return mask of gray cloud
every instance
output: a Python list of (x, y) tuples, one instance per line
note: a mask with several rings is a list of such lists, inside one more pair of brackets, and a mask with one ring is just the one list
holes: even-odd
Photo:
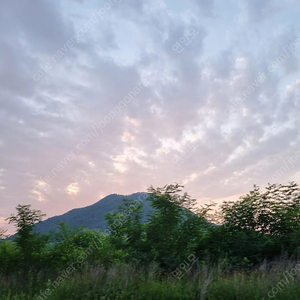
[(197, 4), (202, 12), (207, 15), (212, 15), (212, 14), (214, 7), (214, 0), (193, 0), (194, 3)]
[[(116, 1), (90, 29), (37, 81), (32, 76), (82, 27), (106, 2), (97, 3), (87, 1), (50, 2), (46, 1), (13, 3), (5, 2), (0, 13), (0, 195), (1, 202), (0, 221), (12, 212), (18, 203), (31, 203), (51, 216), (73, 208), (91, 204), (110, 193), (128, 194), (144, 190), (151, 185), (159, 186), (176, 181), (184, 183), (195, 198), (207, 200), (230, 196), (247, 192), (254, 183), (264, 185), (291, 155), (300, 149), (299, 132), (299, 48), (279, 62), (278, 57), (295, 42), (300, 33), (296, 22), (278, 23), (280, 13), (284, 17), (297, 9), (290, 3), (279, 11), (266, 4), (247, 2), (243, 5), (232, 4), (236, 11), (223, 11), (221, 1), (194, 1), (205, 15), (215, 15), (214, 19), (204, 17), (186, 4), (184, 11), (178, 3), (166, 5), (163, 0), (149, 1)], [(278, 178), (281, 183), (297, 177), (297, 163)], [(236, 27), (231, 21), (241, 16), (246, 18)], [(228, 41), (224, 40), (225, 31), (229, 32)]]

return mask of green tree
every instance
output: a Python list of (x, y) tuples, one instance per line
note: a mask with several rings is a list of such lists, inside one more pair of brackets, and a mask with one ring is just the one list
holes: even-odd
[(45, 245), (48, 241), (48, 237), (46, 235), (40, 236), (42, 235), (32, 233), (33, 228), (35, 224), (41, 221), (45, 215), (40, 210), (36, 210), (32, 209), (30, 205), (18, 205), (16, 208), (17, 212), (16, 215), (13, 214), (8, 218), (9, 224), (14, 224), (17, 229), (17, 236), (15, 239), (16, 244), (20, 247), (21, 256), (22, 264), (27, 270), (30, 265), (32, 266), (38, 262), (35, 258), (41, 254), (41, 250)]
[(147, 239), (147, 243), (154, 260), (158, 262), (164, 269), (171, 269), (176, 267), (185, 259), (194, 252), (196, 245), (196, 240), (201, 232), (205, 220), (192, 213), (196, 200), (191, 198), (187, 193), (181, 194), (182, 186), (176, 183), (175, 184), (167, 185), (162, 188), (156, 188), (150, 187), (148, 191), (150, 195), (148, 199), (154, 209), (150, 214), (146, 230)]
[(118, 212), (114, 213), (110, 213), (106, 214), (106, 219), (108, 224), (109, 232), (110, 230), (109, 240), (112, 246), (115, 250), (120, 251), (121, 256), (130, 258), (131, 261), (138, 263), (145, 260), (145, 225), (141, 221), (142, 217), (143, 203), (137, 200), (124, 199), (123, 204), (118, 208)]
[(97, 259), (99, 250), (102, 245), (102, 241), (101, 236), (99, 231), (95, 230), (91, 230), (87, 229), (82, 226), (76, 227), (72, 227), (68, 225), (64, 222), (59, 222), (59, 227), (56, 231), (51, 234), (51, 239), (53, 240), (53, 244), (51, 246), (50, 254), (53, 267), (59, 270), (62, 270), (66, 267), (72, 263), (76, 263), (78, 259), (82, 259), (83, 263), (81, 267), (86, 264), (93, 261), (94, 263)]
[(253, 190), (248, 194), (241, 197), (239, 201), (224, 202), (221, 206), (221, 210), (224, 221), (224, 225), (227, 229), (240, 230), (250, 233), (254, 231), (264, 236), (268, 237), (265, 250), (270, 256), (278, 255), (283, 250), (289, 250), (290, 253), (296, 249), (292, 250), (291, 243), (299, 248), (300, 245), (298, 240), (300, 229), (300, 191), (299, 187), (296, 183), (292, 182), (286, 185), (278, 184), (269, 184), (266, 188), (266, 192), (261, 192), (258, 186), (254, 186)]
[(268, 234), (274, 236), (286, 236), (299, 227), (300, 221), (300, 190), (297, 184), (293, 182), (286, 185), (278, 184), (269, 184), (266, 188), (266, 192), (262, 193), (258, 187), (254, 185), (254, 190), (242, 197), (239, 201), (233, 202), (226, 202), (220, 207), (224, 216), (225, 225), (239, 228), (258, 231), (264, 234)]
[(7, 275), (11, 274), (18, 271), (19, 267), (19, 264), (20, 250), (14, 242), (6, 240), (5, 240), (0, 243), (0, 274)]
[(9, 218), (5, 219), (9, 221), (9, 224), (13, 223), (17, 229), (18, 234), (23, 235), (28, 235), (28, 233), (32, 231), (34, 225), (37, 223), (41, 222), (43, 218), (47, 214), (43, 214), (40, 210), (37, 210), (31, 209), (31, 205), (19, 205), (16, 207), (17, 213), (16, 215), (12, 214)]

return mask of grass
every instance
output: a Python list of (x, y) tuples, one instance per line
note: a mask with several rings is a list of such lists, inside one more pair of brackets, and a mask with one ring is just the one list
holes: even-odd
[(210, 268), (206, 266), (198, 267), (192, 270), (179, 279), (170, 274), (163, 274), (150, 269), (139, 269), (129, 265), (113, 266), (107, 269), (99, 266), (75, 273), (65, 278), (58, 284), (56, 276), (47, 280), (43, 279), (42, 273), (34, 279), (29, 278), (26, 285), (12, 278), (0, 279), (0, 300), (30, 300), (34, 299), (65, 300), (130, 300), (157, 300), (161, 299), (168, 300), (262, 300), (272, 299), (285, 300), (300, 300), (300, 269), (294, 276), (289, 273), (295, 266), (297, 262), (282, 261), (277, 262), (249, 272), (228, 272), (220, 267)]

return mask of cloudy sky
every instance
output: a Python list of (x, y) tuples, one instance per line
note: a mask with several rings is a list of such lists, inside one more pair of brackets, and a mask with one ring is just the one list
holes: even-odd
[(285, 183), (293, 180), (300, 183), (300, 137), (299, 133), (300, 91), (299, 57), (300, 49), (299, 0), (184, 0), (111, 0), (107, 1), (79, 0), (23, 0), (15, 1), (1, 0), (0, 25), (0, 226), (7, 227), (3, 219), (13, 213), (16, 204), (29, 204), (51, 216), (63, 213), (73, 208), (92, 204), (110, 193), (127, 194), (145, 190), (151, 185), (157, 187), (176, 182), (184, 184), (186, 191), (203, 203), (216, 199), (235, 198), (247, 192), (256, 184), (263, 187), (269, 182)]

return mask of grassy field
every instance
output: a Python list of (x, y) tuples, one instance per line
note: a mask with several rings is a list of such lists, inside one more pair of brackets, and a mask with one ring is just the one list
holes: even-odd
[(116, 266), (106, 269), (101, 266), (68, 275), (64, 272), (58, 276), (46, 280), (47, 275), (42, 273), (26, 278), (22, 281), (17, 281), (13, 277), (0, 280), (1, 300), (13, 299), (17, 300), (21, 299), (78, 300), (91, 299), (114, 300), (157, 300), (161, 299), (168, 300), (191, 300), (195, 299), (224, 300), (254, 300), (271, 299), (294, 300), (300, 299), (300, 275), (298, 270), (297, 262), (285, 261), (280, 261), (266, 267), (249, 272), (228, 272), (220, 267), (210, 268), (202, 266), (176, 276), (172, 274), (165, 274), (153, 269), (144, 270), (135, 268), (129, 265)]

